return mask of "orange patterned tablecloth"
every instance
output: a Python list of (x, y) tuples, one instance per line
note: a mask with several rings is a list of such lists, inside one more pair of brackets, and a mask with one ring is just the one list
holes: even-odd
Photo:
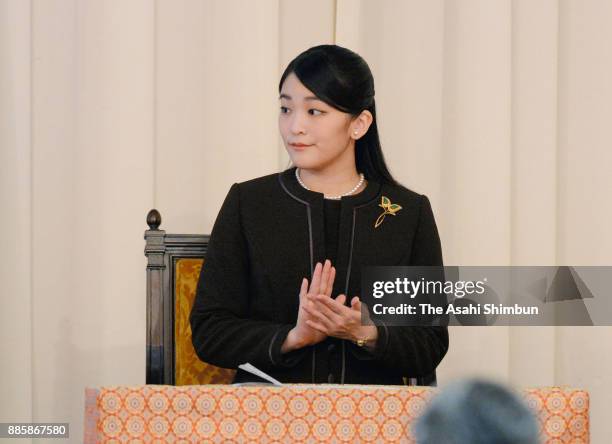
[[(180, 443), (221, 442), (366, 442), (405, 443), (414, 442), (410, 436), (410, 427), (436, 389), (428, 387), (346, 385), (342, 386), (298, 384), (281, 387), (215, 385), (193, 386), (149, 386), (88, 388), (85, 392), (85, 443), (163, 442)], [(561, 387), (543, 387), (523, 390), (523, 395), (529, 406), (535, 410), (542, 430), (543, 443), (589, 443), (589, 397), (587, 391)]]

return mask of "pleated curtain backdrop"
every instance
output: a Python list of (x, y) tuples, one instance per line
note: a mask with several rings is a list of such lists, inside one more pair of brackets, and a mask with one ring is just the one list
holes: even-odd
[[(0, 198), (1, 295), (0, 326), (2, 369), (0, 417), (6, 421), (71, 421), (71, 436), (81, 436), (84, 386), (145, 383), (145, 262), (142, 237), (147, 210), (158, 207), (163, 217), (162, 230), (208, 234), (230, 184), (284, 169), (288, 161), (277, 129), (279, 76), (296, 54), (319, 43), (335, 43), (359, 52), (368, 62), (375, 76), (378, 123), (387, 163), (398, 180), (431, 199), (441, 235), (446, 265), (612, 265), (611, 149), (612, 79), (612, 3), (607, 0), (318, 0), (314, 1), (104, 0), (0, 0)], [(611, 327), (463, 327), (450, 329), (450, 349), (438, 371), (441, 384), (460, 376), (485, 375), (520, 387), (538, 385), (573, 385), (590, 390), (592, 442), (605, 442), (612, 432), (606, 409), (612, 401)]]

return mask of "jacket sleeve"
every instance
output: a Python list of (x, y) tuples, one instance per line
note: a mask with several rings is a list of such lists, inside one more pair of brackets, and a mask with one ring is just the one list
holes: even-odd
[[(382, 323), (376, 325), (378, 336), (374, 349), (370, 352), (350, 343), (350, 348), (358, 359), (369, 360), (376, 360), (386, 367), (400, 371), (404, 375), (412, 377), (431, 375), (448, 351), (449, 342), (448, 329), (444, 326), (427, 327), (423, 326), (388, 326)], [(417, 229), (409, 257), (409, 266), (443, 266), (443, 261), (440, 240), (429, 198), (421, 194)]]
[(196, 353), (201, 360), (220, 367), (235, 368), (240, 364), (249, 362), (263, 371), (281, 367), (293, 367), (304, 357), (305, 350), (301, 349), (281, 354), (281, 347), (293, 325), (277, 323), (249, 318), (249, 272), (251, 259), (241, 219), (240, 204), (240, 186), (235, 182), (229, 190), (213, 226), (207, 250), (197, 286), (195, 300), (190, 316), (190, 323), (192, 331), (192, 340)]

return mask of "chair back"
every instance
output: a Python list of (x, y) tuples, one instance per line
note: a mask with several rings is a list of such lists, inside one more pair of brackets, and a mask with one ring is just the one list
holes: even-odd
[(146, 333), (146, 384), (182, 385), (217, 384), (227, 384), (232, 382), (236, 370), (220, 368), (203, 362), (197, 357), (192, 344), (189, 317), (194, 300), (197, 285), (209, 240), (209, 235), (185, 234), (169, 234), (158, 228), (161, 224), (161, 214), (153, 208), (147, 215), (147, 222), (149, 229), (145, 231), (145, 254), (147, 258), (146, 279), (147, 304)]

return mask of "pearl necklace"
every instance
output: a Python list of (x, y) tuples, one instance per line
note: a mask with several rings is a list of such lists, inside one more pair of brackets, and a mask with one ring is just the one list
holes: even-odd
[[(363, 184), (364, 180), (364, 174), (360, 172), (360, 179), (356, 186), (348, 192), (338, 196), (324, 196), (324, 197), (329, 199), (340, 200), (342, 197), (351, 195), (352, 194)], [(295, 172), (296, 178), (300, 185), (307, 190), (311, 191), (302, 181), (300, 177), (298, 172), (299, 168), (296, 168)]]

